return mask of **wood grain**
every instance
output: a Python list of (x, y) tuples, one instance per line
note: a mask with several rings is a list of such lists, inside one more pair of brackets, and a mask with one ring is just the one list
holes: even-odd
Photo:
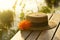
[[(39, 35), (42, 31), (33, 31), (30, 35), (26, 40), (36, 40), (37, 39)], [(50, 18), (52, 14), (47, 14), (48, 16), (48, 20)]]
[[(40, 34), (40, 35), (37, 40), (51, 40), (52, 37), (54, 33), (56, 28), (53, 29), (44, 31)], [(60, 14), (56, 14), (58, 13), (54, 14), (52, 18), (51, 17), (50, 21), (53, 21), (57, 23), (57, 26), (60, 20)]]
[(16, 33), (17, 34), (10, 39), (13, 40), (25, 40), (25, 38), (29, 35), (31, 31), (20, 31), (20, 30)]
[[(41, 31), (20, 31), (20, 30), (16, 34), (11, 40), (50, 40), (51, 39), (56, 28), (50, 30), (46, 30), (42, 32)], [(53, 17), (51, 18), (52, 21), (55, 21), (58, 24), (60, 19), (59, 18), (60, 16), (59, 16), (60, 14), (54, 14)], [(51, 15), (50, 16), (48, 16), (48, 20), (50, 18)], [(39, 34), (41, 35), (38, 37)], [(56, 17), (57, 17), (57, 18)], [(41, 33), (41, 34), (40, 33)], [(37, 37), (38, 37), (38, 38)]]
[(55, 13), (51, 19), (50, 21), (52, 21), (56, 22), (57, 25), (60, 21), (60, 14), (59, 13)]
[(40, 35), (37, 40), (51, 40), (51, 39), (56, 28), (53, 29), (44, 31), (40, 34)]
[(33, 31), (30, 35), (26, 40), (35, 40), (39, 34), (40, 33), (42, 32), (40, 31)]
[(54, 40), (60, 40), (60, 25), (53, 39)]

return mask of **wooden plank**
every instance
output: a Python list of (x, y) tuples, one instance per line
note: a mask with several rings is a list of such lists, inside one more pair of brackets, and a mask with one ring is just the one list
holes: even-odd
[(21, 31), (19, 30), (14, 37), (11, 38), (11, 40), (25, 40), (25, 38), (29, 35), (31, 31)]
[[(22, 31), (18, 31), (16, 34), (11, 40), (16, 40), (17, 38), (18, 40), (23, 40), (25, 39), (28, 40), (31, 39), (31, 40), (35, 40), (37, 37), (39, 35), (41, 31), (32, 31), (30, 32), (30, 31), (23, 31), (23, 32)], [(51, 14), (49, 14), (48, 19), (51, 16)], [(32, 35), (34, 35), (32, 36)], [(32, 33), (31, 32), (32, 32)], [(31, 34), (30, 33), (31, 33)]]
[[(30, 35), (26, 40), (33, 40), (37, 39), (37, 38), (42, 31), (33, 31)], [(48, 20), (50, 18), (52, 14), (47, 14), (48, 16)], [(32, 35), (33, 35), (33, 36), (32, 37)]]
[(26, 40), (35, 40), (41, 31), (33, 31), (30, 35)]
[[(44, 31), (43, 31), (40, 35), (37, 40), (51, 40), (52, 37), (54, 33), (56, 28), (53, 29)], [(58, 24), (60, 20), (60, 14), (56, 14), (58, 13), (54, 14), (50, 21), (54, 21)]]
[(40, 34), (40, 35), (37, 40), (51, 40), (51, 39), (56, 28), (53, 29), (44, 31)]
[(48, 20), (50, 20), (50, 18), (54, 15), (52, 14), (47, 14), (48, 16)]
[(50, 21), (52, 21), (56, 22), (57, 25), (60, 21), (60, 14), (59, 13), (55, 13), (51, 19)]
[(60, 40), (60, 25), (53, 39), (54, 40)]

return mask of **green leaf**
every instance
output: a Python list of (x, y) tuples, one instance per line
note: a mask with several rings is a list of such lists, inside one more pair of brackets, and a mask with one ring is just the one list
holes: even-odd
[(24, 12), (21, 12), (20, 15), (20, 20), (23, 20), (25, 15), (24, 16)]
[(41, 10), (39, 10), (39, 12), (48, 13), (52, 12), (51, 11), (49, 7), (43, 6)]

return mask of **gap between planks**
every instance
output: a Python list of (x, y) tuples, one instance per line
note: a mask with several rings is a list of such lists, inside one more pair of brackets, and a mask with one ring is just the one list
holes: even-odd
[[(32, 31), (31, 34), (29, 34), (27, 38), (24, 40), (37, 40), (42, 31)], [(53, 15), (54, 14), (47, 14), (48, 16), (48, 20), (50, 20)]]
[[(43, 31), (40, 35), (37, 40), (51, 40), (51, 38), (52, 38), (55, 31), (57, 27), (56, 28), (49, 30)], [(58, 24), (60, 21), (60, 14), (56, 14), (58, 13), (54, 14), (52, 18), (50, 20), (54, 21)]]
[[(11, 40), (16, 40), (17, 39), (17, 40), (27, 40), (27, 38), (29, 38), (30, 35), (30, 38), (34, 38), (35, 39), (36, 38), (37, 39), (41, 32), (41, 31), (20, 31), (20, 29), (13, 38), (11, 38)], [(48, 18), (52, 17), (51, 14), (49, 14)], [(33, 37), (32, 37), (32, 34), (33, 34)], [(36, 35), (34, 36), (34, 35)], [(35, 36), (36, 36), (36, 37)]]
[(58, 27), (56, 28), (54, 33), (51, 39), (52, 40), (53, 40), (54, 37), (59, 27), (60, 23), (56, 26)]
[(54, 40), (60, 40), (60, 24), (59, 27), (53, 39)]

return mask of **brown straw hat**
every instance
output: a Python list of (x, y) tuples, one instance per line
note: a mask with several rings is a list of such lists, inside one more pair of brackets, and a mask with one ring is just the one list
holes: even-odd
[[(25, 19), (31, 21), (32, 24), (34, 24), (35, 23), (35, 25), (33, 25), (29, 28), (29, 30), (48, 30), (49, 29), (55, 28), (57, 24), (53, 21), (52, 20), (48, 20), (48, 16), (46, 14), (43, 13), (43, 14), (39, 14), (38, 12), (37, 14), (28, 14)], [(41, 24), (41, 23), (43, 23)], [(37, 15), (37, 16), (36, 15)], [(41, 18), (40, 18), (41, 17)], [(45, 22), (45, 23), (44, 22)], [(40, 23), (40, 24), (39, 24)], [(35, 26), (36, 25), (36, 26)]]
[[(21, 28), (19, 29), (28, 30), (46, 30), (51, 29), (56, 27), (58, 25), (52, 20), (48, 20), (48, 16), (44, 13), (39, 14), (41, 13), (35, 13), (37, 14), (33, 13), (31, 14), (27, 14), (25, 18), (25, 19), (26, 20), (21, 22), (19, 27)], [(21, 26), (21, 24), (22, 24), (22, 25)], [(31, 24), (31, 25), (30, 26), (30, 24)]]

